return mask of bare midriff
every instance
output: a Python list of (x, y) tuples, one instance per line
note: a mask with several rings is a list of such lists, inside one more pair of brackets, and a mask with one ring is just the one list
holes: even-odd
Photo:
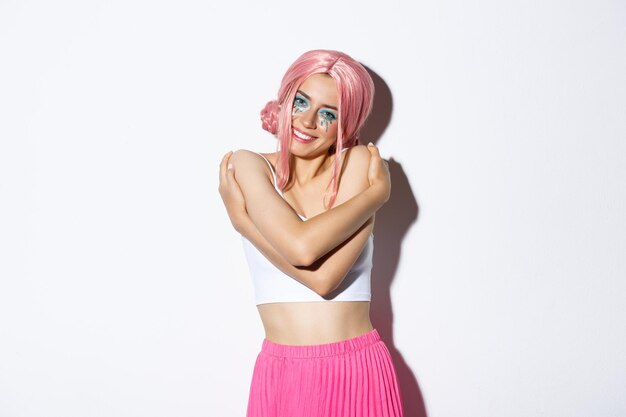
[(257, 306), (265, 331), (265, 338), (271, 342), (290, 345), (306, 345), (331, 343), (360, 336), (373, 329), (369, 315), (370, 301), (329, 301), (325, 302), (297, 302), (261, 304)]

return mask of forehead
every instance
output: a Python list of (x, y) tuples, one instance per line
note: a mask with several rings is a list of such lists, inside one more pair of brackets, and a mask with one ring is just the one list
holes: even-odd
[(300, 84), (299, 89), (301, 91), (308, 95), (314, 101), (323, 104), (337, 107), (337, 91), (336, 82), (332, 77), (327, 74), (314, 74), (306, 79), (305, 81)]

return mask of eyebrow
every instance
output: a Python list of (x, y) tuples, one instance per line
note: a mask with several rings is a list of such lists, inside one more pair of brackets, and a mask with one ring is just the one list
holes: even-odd
[[(311, 100), (310, 96), (307, 95), (307, 94), (300, 90), (297, 90), (297, 93), (299, 93), (303, 95), (303, 96), (309, 100)], [(330, 108), (335, 110), (338, 111), (338, 108), (334, 106), (326, 105), (328, 104), (323, 104), (322, 107)]]

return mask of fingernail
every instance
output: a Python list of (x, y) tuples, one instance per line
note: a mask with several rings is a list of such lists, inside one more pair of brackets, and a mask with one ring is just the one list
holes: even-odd
[(374, 146), (374, 145), (371, 141), (370, 143), (369, 141), (368, 146)]
[(232, 162), (231, 164), (230, 162), (227, 166), (227, 169), (230, 170), (233, 168)]

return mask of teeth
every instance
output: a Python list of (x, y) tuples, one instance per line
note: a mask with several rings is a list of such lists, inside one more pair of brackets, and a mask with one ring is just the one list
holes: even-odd
[(311, 136), (306, 135), (294, 129), (293, 128), (293, 133), (299, 138), (305, 140), (310, 140), (314, 138)]

